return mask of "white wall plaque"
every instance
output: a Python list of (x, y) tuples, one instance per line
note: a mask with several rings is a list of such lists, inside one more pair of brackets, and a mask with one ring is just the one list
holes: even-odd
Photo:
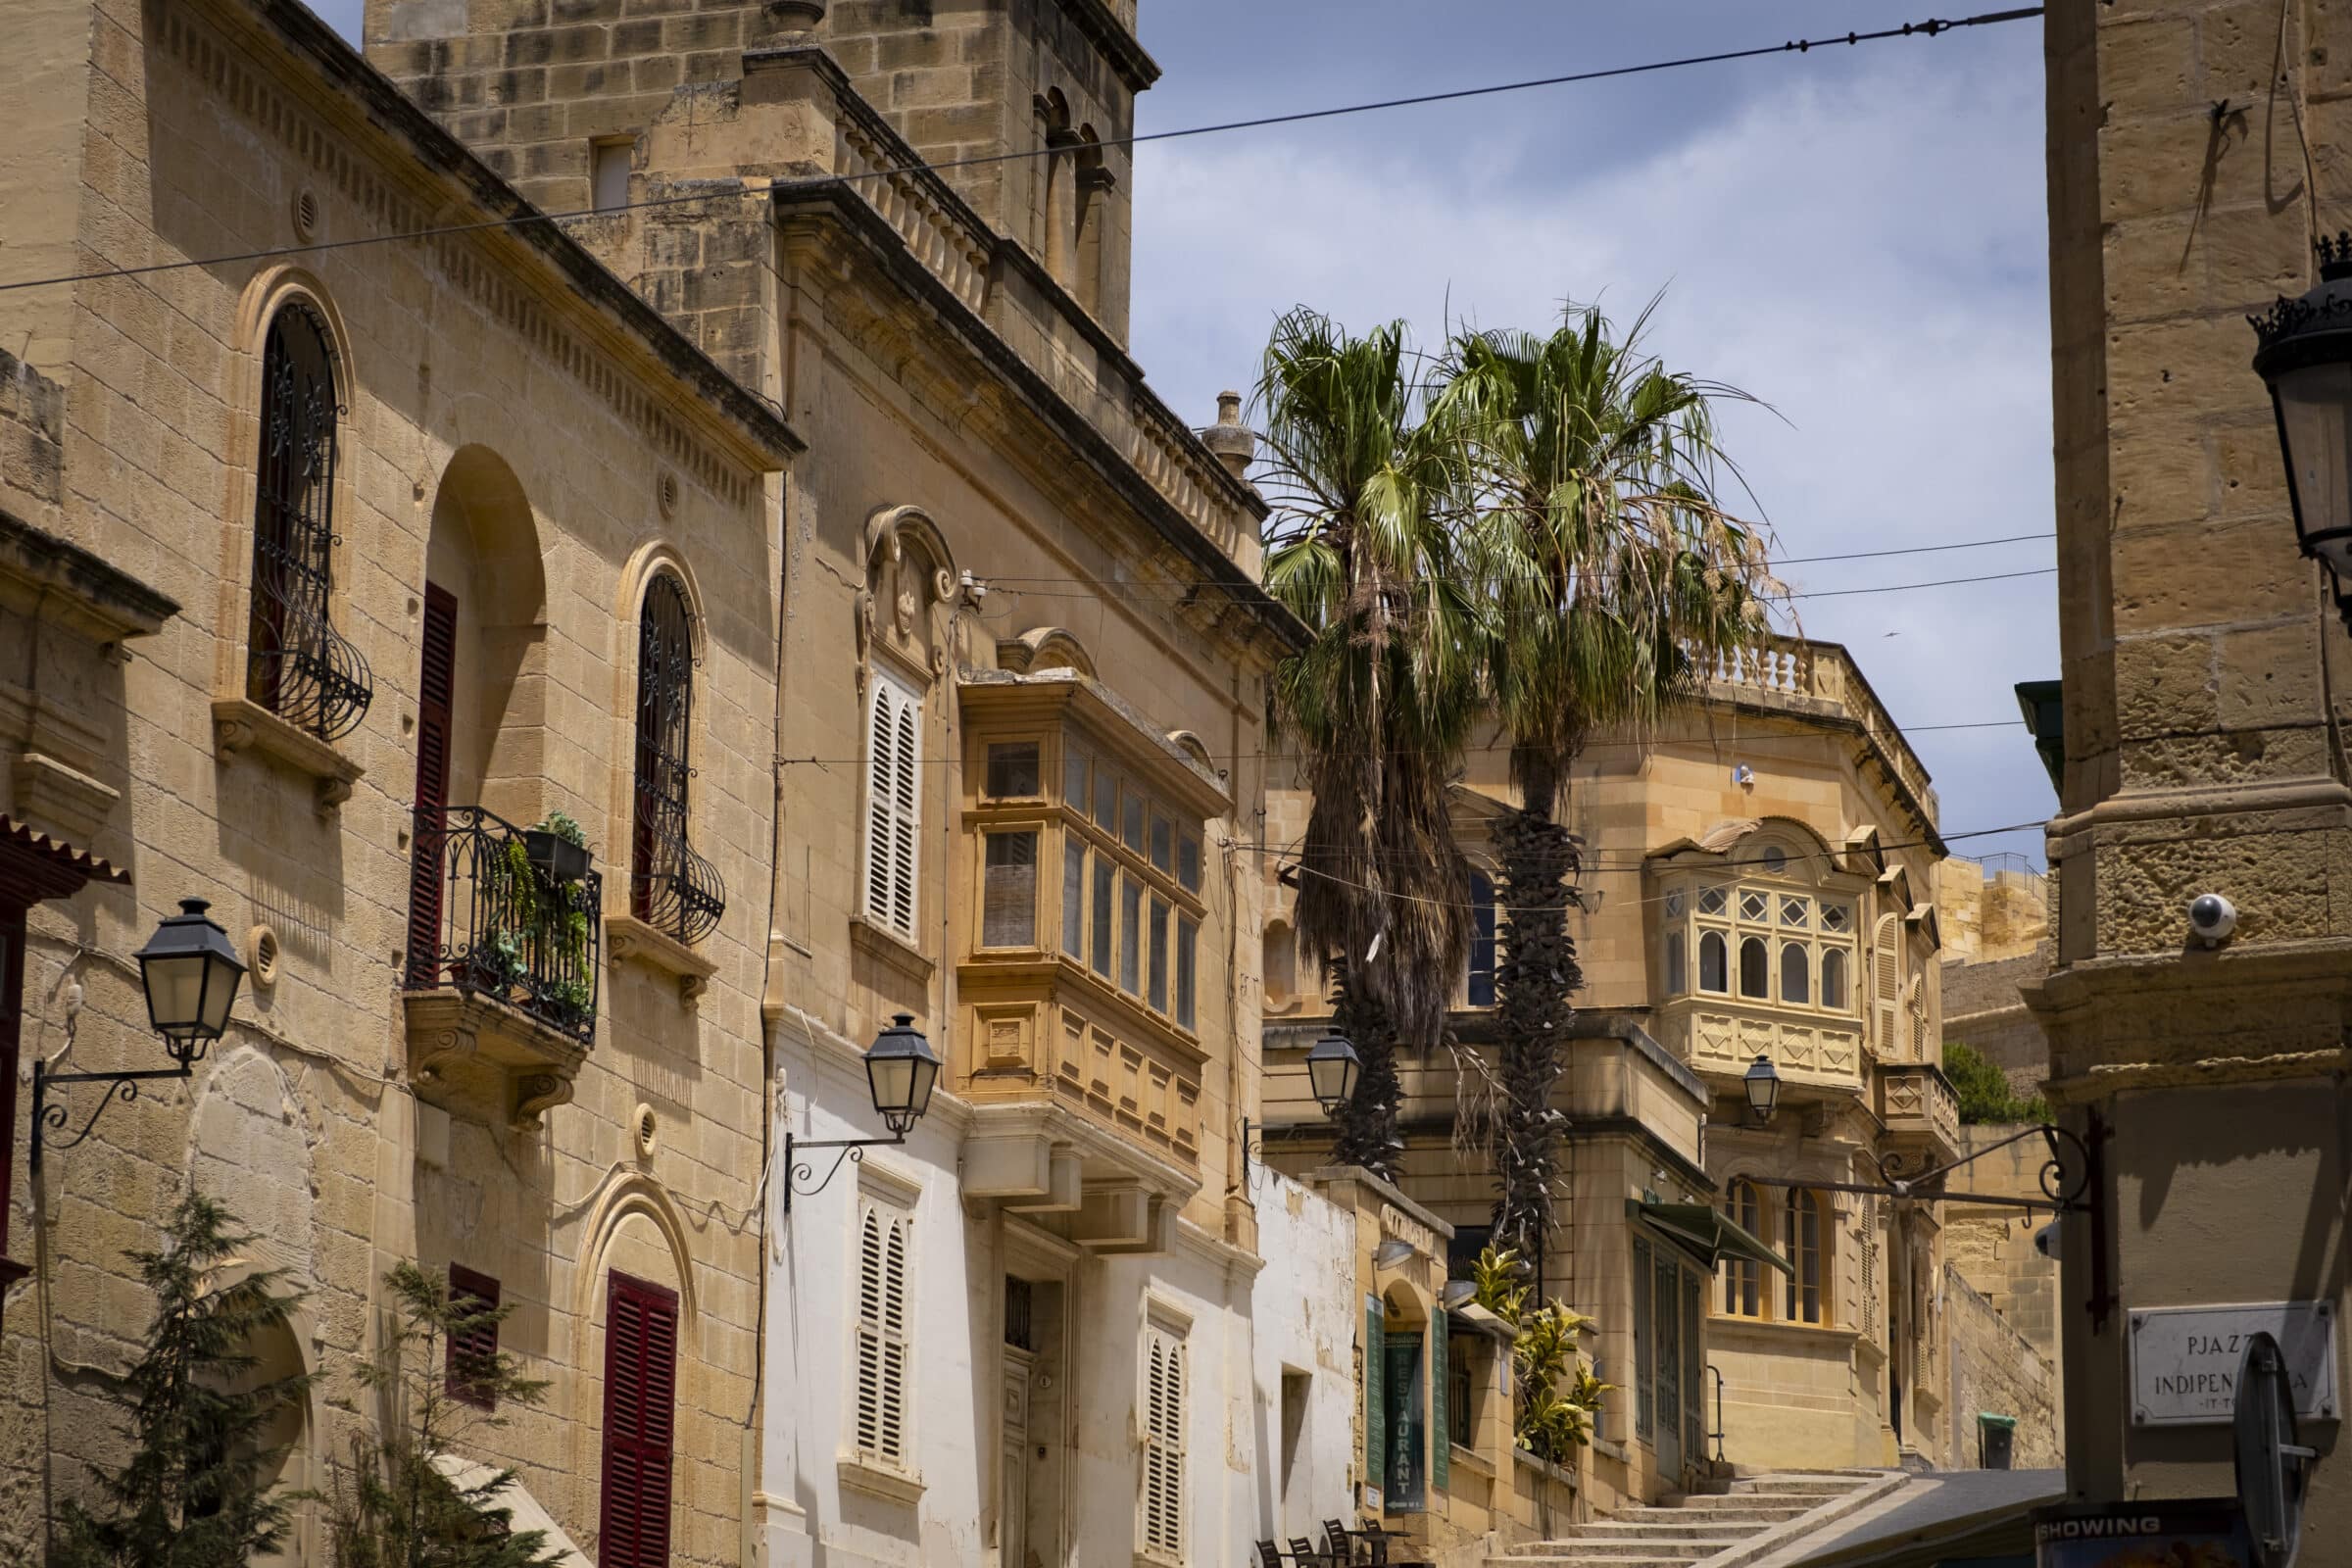
[(2325, 1300), (2135, 1309), (2129, 1313), (2134, 1426), (2228, 1425), (2232, 1419), (2236, 1379), (2248, 1337), (2266, 1330), (2277, 1339), (2285, 1360), (2298, 1418), (2334, 1421), (2339, 1411), (2333, 1306)]

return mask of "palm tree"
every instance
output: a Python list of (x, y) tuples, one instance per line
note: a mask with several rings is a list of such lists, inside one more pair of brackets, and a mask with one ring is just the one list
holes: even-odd
[(1481, 614), (1447, 508), (1459, 497), (1462, 446), (1431, 413), (1402, 323), (1357, 335), (1304, 308), (1283, 317), (1271, 335), (1257, 396), (1271, 505), (1267, 587), (1311, 628), (1312, 642), (1274, 673), (1270, 729), (1295, 741), (1313, 805), (1298, 858), (1298, 935), (1336, 991), (1336, 1025), (1353, 1041), (1364, 1063), (1333, 1157), (1392, 1177), (1396, 1173), (1397, 1050), (1429, 1051), (1442, 1036), (1454, 976), (1467, 957), (1467, 864), (1453, 842), (1446, 795), (1475, 716)]
[(1578, 845), (1560, 821), (1574, 760), (1596, 730), (1647, 728), (1668, 707), (1692, 695), (1717, 651), (1749, 645), (1768, 629), (1764, 605), (1780, 589), (1769, 574), (1762, 534), (1733, 518), (1718, 502), (1717, 471), (1730, 466), (1717, 448), (1712, 403), (1745, 394), (1669, 370), (1642, 345), (1655, 299), (1620, 339), (1597, 308), (1568, 309), (1552, 334), (1468, 333), (1455, 339), (1439, 409), (1465, 430), (1472, 451), (1471, 499), (1489, 542), (1496, 607), (1491, 662), (1494, 710), (1507, 738), (1520, 806), (1493, 830), (1501, 875), (1503, 956), (1495, 968), (1500, 1100), (1494, 1119), (1494, 1244), (1539, 1255), (1549, 1226), (1559, 1116), (1551, 1102), (1581, 970), (1567, 924)]

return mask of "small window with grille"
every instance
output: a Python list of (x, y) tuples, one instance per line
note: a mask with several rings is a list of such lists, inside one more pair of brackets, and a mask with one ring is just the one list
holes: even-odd
[(641, 609), (636, 723), (630, 912), (680, 943), (697, 944), (715, 929), (726, 907), (725, 889), (718, 869), (692, 848), (689, 839), (691, 766), (689, 761), (696, 630), (683, 584), (673, 573), (663, 569), (651, 576)]
[(322, 315), (299, 300), (276, 311), (265, 341), (247, 653), (247, 698), (318, 739), (332, 741), (356, 728), (371, 703), (372, 681), (368, 662), (330, 622), (335, 537), (333, 508), (339, 450), (335, 346)]

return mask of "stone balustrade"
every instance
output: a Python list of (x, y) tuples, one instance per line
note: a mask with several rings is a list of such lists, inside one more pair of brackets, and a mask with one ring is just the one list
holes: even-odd
[(1703, 662), (1702, 678), (1711, 695), (1734, 700), (1785, 701), (1808, 705), (1826, 705), (1853, 721), (1895, 782), (1913, 797), (1931, 826), (1938, 819), (1938, 801), (1928, 772), (1846, 649), (1835, 643), (1778, 637), (1725, 652)]

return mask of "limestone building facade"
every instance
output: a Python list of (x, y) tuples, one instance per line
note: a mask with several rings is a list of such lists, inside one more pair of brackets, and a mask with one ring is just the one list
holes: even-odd
[[(561, 8), (371, 0), (368, 56), (525, 191), (554, 206), (610, 209), (571, 227), (614, 271), (808, 435), (784, 507), (773, 877), (763, 1000), (772, 1092), (760, 1454), (744, 1476), (751, 1524), (767, 1563), (1232, 1562), (1284, 1519), (1350, 1517), (1345, 1464), (1354, 1290), (1330, 1253), (1347, 1235), (1320, 1196), (1245, 1186), (1240, 1121), (1257, 1115), (1258, 1020), (1249, 996), (1262, 922), (1253, 861), (1266, 673), (1301, 631), (1258, 586), (1260, 499), (1240, 475), (1248, 438), (1226, 430), (1230, 465), (1152, 394), (1125, 350), (1129, 166), (1114, 141), (1157, 70), (1135, 43), (1133, 9), (1085, 0), (1014, 5), (718, 4), (650, 19), (613, 0)], [(904, 1142), (848, 1153), (806, 1145), (882, 1136), (858, 1054), (904, 1014), (946, 1060), (931, 1108)], [(1282, 1204), (1278, 1249), (1258, 1229), (1269, 1197)]]
[[(400, 1258), (514, 1308), (501, 1335), (549, 1398), (464, 1439), (468, 1456), (518, 1468), (517, 1522), (548, 1525), (583, 1563), (1229, 1561), (1272, 1530), (1351, 1515), (1360, 1214), (1244, 1161), (1240, 1118), (1257, 1116), (1260, 880), (1252, 863), (1266, 670), (1300, 632), (1257, 586), (1259, 502), (1231, 407), (1204, 438), (1157, 402), (1125, 353), (1128, 166), (1113, 142), (1153, 73), (1124, 7), (1079, 0), (909, 18), (891, 5), (714, 5), (643, 23), (613, 7), (370, 4), (366, 58), (283, 0), (44, 0), (0, 83), (30, 112), (0, 172), (18, 270), (68, 280), (7, 296), (0, 613), (10, 761), (0, 785), (0, 1098), (25, 1062), (126, 1069), (155, 1061), (128, 955), (180, 896), (204, 896), (253, 968), (228, 1031), (181, 1092), (144, 1093), (29, 1172), (30, 1106), (13, 1101), (4, 1540), (37, 1544), (45, 1499), (112, 1450), (110, 1389), (145, 1321), (126, 1259), (183, 1181), (216, 1187), (310, 1297), (267, 1365), (321, 1373), (280, 1479), (317, 1486), (374, 1413), (334, 1406), (376, 1345), (383, 1269)], [(906, 1141), (842, 1161), (808, 1142), (879, 1135), (859, 1053), (902, 1014), (947, 1061), (928, 1113)], [(941, 176), (920, 164), (1010, 148), (1035, 157)], [(315, 1502), (285, 1555), (318, 1560)], [(551, 223), (531, 200), (612, 211)]]
[[(2352, 22), (2334, 7), (2185, 3), (2134, 8), (2054, 6), (2044, 19), (2064, 770), (2048, 854), (2057, 892), (2053, 969), (2028, 997), (2049, 1039), (2051, 1100), (2089, 1151), (2086, 1212), (2061, 1223), (2069, 1491), (2096, 1505), (2234, 1493), (2228, 1413), (2168, 1424), (2135, 1380), (2134, 1324), (2145, 1309), (2226, 1302), (2316, 1302), (2343, 1366), (2345, 1049), (2352, 921), (2336, 892), (2352, 843), (2352, 797), (2339, 737), (2352, 654), (2317, 567), (2298, 558), (2278, 428), (2246, 320), (2313, 281), (2312, 238), (2344, 225)], [(2304, 1517), (2305, 1541), (2336, 1543), (2352, 1532), (2352, 1488), (2337, 1457), (2322, 1457)], [(2220, 948), (2192, 941), (2185, 910), (2203, 893), (2226, 896), (2239, 911), (2235, 933)], [(2335, 1423), (2310, 1410), (2303, 1426), (2327, 1456), (2341, 1446)]]
[[(1704, 1473), (1717, 1455), (1744, 1465), (1852, 1467), (1949, 1457), (1949, 1347), (1944, 1327), (1941, 1204), (1842, 1193), (1826, 1184), (1881, 1184), (1881, 1159), (1913, 1172), (1957, 1152), (1957, 1106), (1940, 1071), (1936, 800), (1927, 773), (1843, 648), (1786, 641), (1723, 662), (1698, 704), (1646, 741), (1605, 736), (1577, 764), (1567, 824), (1583, 842), (1582, 909), (1570, 917), (1587, 985), (1559, 1092), (1566, 1189), (1540, 1267), (1547, 1293), (1599, 1320), (1594, 1358), (1613, 1395), (1578, 1484), (1587, 1510), (1653, 1499)], [(1454, 1227), (1456, 1271), (1475, 1255), (1492, 1214), (1494, 1179), (1456, 1141), (1462, 1104), (1481, 1077), (1444, 1052), (1405, 1072), (1403, 1191)], [(1298, 1060), (1328, 1020), (1312, 956), (1296, 950), (1278, 859), (1267, 861), (1267, 1061), (1282, 1160), (1311, 1162), (1327, 1134), (1304, 1098)], [(1476, 866), (1473, 950), (1453, 1023), (1461, 1054), (1490, 1062), (1499, 920), (1483, 824), (1514, 799), (1502, 750), (1476, 751), (1455, 795), (1457, 833)], [(1772, 1060), (1784, 1086), (1773, 1122), (1754, 1125), (1741, 1078), (1759, 1054)], [(1278, 781), (1268, 805), (1270, 846), (1297, 841), (1309, 802)]]
[[(87, 885), (31, 906), (10, 948), (11, 1089), (33, 1061), (87, 1072), (163, 1066), (128, 956), (181, 898), (206, 899), (251, 968), (228, 1030), (183, 1085), (57, 1089), (40, 1170), (28, 1170), (32, 1107), (14, 1097), (6, 1333), (5, 1540), (38, 1550), (43, 1505), (115, 1444), (117, 1384), (150, 1310), (126, 1260), (190, 1178), (224, 1200), (255, 1235), (249, 1252), (307, 1293), (291, 1337), (254, 1348), (270, 1370), (318, 1372), (280, 1479), (316, 1487), (372, 1415), (355, 1384), (395, 1260), (514, 1307), (499, 1340), (549, 1385), (545, 1402), (467, 1435), (473, 1455), (520, 1468), (518, 1507), (602, 1563), (742, 1561), (741, 1470), (757, 1428), (765, 929), (783, 479), (801, 436), (553, 225), (495, 226), (521, 199), (301, 7), (245, 0), (33, 6), (0, 92), (34, 109), (0, 172), (15, 279), (97, 273), (6, 296), (9, 419), (0, 698), (11, 713), (0, 796), (14, 855), (81, 864)], [(531, 846), (525, 830), (569, 819), (594, 857), (586, 870)], [(430, 240), (269, 254), (331, 239), (488, 222)], [(318, 1502), (304, 1503), (285, 1560), (319, 1561)]]

